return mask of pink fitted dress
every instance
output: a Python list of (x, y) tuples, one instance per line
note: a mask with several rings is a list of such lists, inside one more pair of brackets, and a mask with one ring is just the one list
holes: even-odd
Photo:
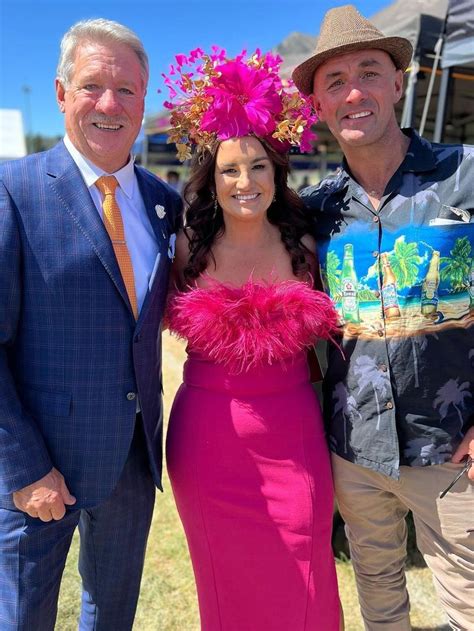
[(336, 326), (336, 315), (328, 297), (297, 280), (265, 284), (251, 281), (238, 288), (213, 282), (204, 288), (194, 288), (171, 298), (168, 314), (170, 330), (188, 341), (188, 358), (184, 367), (184, 378), (173, 405), (167, 439), (167, 464), (174, 494), (187, 539), (197, 585), (202, 631), (339, 631), (339, 606), (335, 566), (331, 546), (333, 492), (330, 464), (319, 403), (310, 382), (306, 356), (307, 347), (319, 337), (330, 337)]

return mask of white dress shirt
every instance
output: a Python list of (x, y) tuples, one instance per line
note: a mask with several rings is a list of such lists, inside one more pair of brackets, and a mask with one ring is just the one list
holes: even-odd
[(101, 193), (95, 185), (98, 178), (104, 175), (113, 175), (117, 180), (119, 184), (116, 190), (116, 199), (121, 211), (126, 241), (133, 267), (138, 311), (140, 311), (149, 288), (150, 278), (159, 254), (157, 241), (145, 208), (136, 177), (133, 160), (131, 156), (126, 165), (114, 173), (106, 173), (87, 159), (75, 148), (67, 134), (64, 138), (65, 146), (79, 169), (101, 218), (103, 214)]

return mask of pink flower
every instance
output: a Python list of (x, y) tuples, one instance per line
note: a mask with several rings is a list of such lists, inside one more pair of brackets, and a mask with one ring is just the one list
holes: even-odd
[(251, 133), (264, 137), (271, 133), (275, 127), (275, 116), (281, 112), (282, 108), (281, 100), (276, 88), (274, 78), (264, 69), (251, 68), (246, 64), (240, 61), (229, 61), (215, 69), (220, 75), (213, 79), (211, 86), (206, 89), (206, 96), (212, 96), (213, 100), (201, 121), (201, 127), (204, 131), (215, 132), (220, 140), (247, 135)]
[(201, 58), (204, 54), (204, 52), (201, 48), (197, 47), (197, 48), (191, 51), (190, 50), (189, 58), (191, 62), (193, 62), (197, 59)]
[(188, 63), (188, 58), (183, 54), (177, 54), (175, 57), (177, 63), (179, 68), (180, 68)]

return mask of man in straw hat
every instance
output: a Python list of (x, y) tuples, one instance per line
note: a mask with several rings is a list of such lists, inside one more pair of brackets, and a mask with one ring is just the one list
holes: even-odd
[(303, 197), (314, 214), (323, 278), (341, 314), (343, 325), (343, 357), (338, 349), (329, 349), (324, 389), (337, 498), (347, 530), (366, 630), (409, 631), (409, 603), (404, 572), (406, 553), (406, 513), (413, 511), (419, 547), (433, 573), (439, 597), (453, 629), (466, 631), (474, 629), (474, 520), (474, 468), (469, 465), (474, 452), (474, 331), (472, 285), (474, 250), (474, 188), (472, 184), (473, 149), (459, 145), (435, 145), (398, 126), (393, 108), (402, 96), (403, 74), (410, 62), (413, 47), (405, 38), (385, 36), (350, 5), (330, 10), (325, 16), (314, 55), (295, 69), (292, 77), (301, 91), (312, 96), (320, 120), (325, 121), (344, 152), (344, 165), (335, 175), (304, 191)]

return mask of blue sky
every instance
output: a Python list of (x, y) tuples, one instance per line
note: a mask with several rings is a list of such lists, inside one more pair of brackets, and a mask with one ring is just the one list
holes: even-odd
[[(344, 0), (335, 3), (327, 0), (62, 0), (0, 0), (0, 108), (22, 109), (27, 130), (45, 135), (57, 135), (63, 133), (63, 119), (57, 108), (54, 91), (54, 80), (61, 37), (71, 25), (84, 18), (103, 17), (119, 21), (134, 30), (142, 40), (149, 56), (151, 69), (146, 106), (146, 114), (158, 112), (167, 96), (166, 90), (158, 95), (157, 90), (163, 87), (161, 73), (167, 69), (177, 53), (186, 52), (197, 46), (208, 49), (212, 43), (222, 46), (232, 55), (246, 47), (249, 51), (259, 47), (264, 51), (274, 47), (293, 31), (316, 35), (324, 12), (333, 6), (345, 4)], [(355, 0), (355, 5), (365, 15), (369, 17), (390, 4), (390, 0)], [(25, 93), (25, 86), (29, 88), (29, 94)]]

